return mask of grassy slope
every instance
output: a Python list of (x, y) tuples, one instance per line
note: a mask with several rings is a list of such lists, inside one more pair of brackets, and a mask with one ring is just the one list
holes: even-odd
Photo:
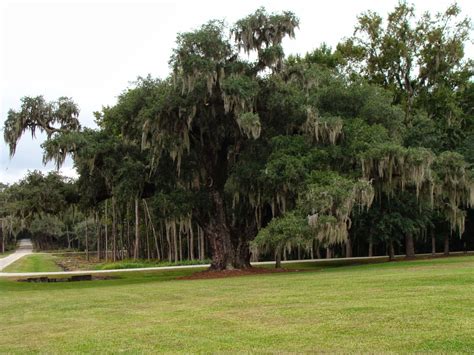
[(25, 256), (13, 263), (6, 267), (2, 272), (37, 272), (41, 271), (45, 272), (54, 271), (63, 271), (54, 261), (55, 257), (51, 255), (45, 254), (34, 254)]
[(474, 347), (473, 327), (474, 323), (474, 257), (454, 257), (454, 258), (330, 268), (309, 272), (263, 275), (223, 279), (186, 281), (172, 280), (176, 276), (192, 271), (159, 272), (123, 275), (121, 279), (113, 280), (48, 284), (31, 284), (0, 280), (0, 349), (4, 352), (40, 351), (45, 352), (135, 352), (168, 351), (180, 352), (213, 351), (285, 351), (368, 352), (447, 351), (470, 352)]

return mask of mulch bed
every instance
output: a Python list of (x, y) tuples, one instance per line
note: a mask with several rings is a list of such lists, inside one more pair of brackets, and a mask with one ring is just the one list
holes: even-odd
[(199, 272), (193, 273), (192, 275), (179, 277), (176, 279), (181, 280), (191, 280), (210, 279), (223, 278), (245, 276), (249, 275), (268, 274), (276, 273), (297, 272), (304, 271), (302, 270), (292, 269), (278, 268), (280, 269), (272, 268), (265, 268), (253, 267), (251, 268), (242, 269), (226, 270), (219, 271), (211, 270), (207, 270)]
[(21, 278), (16, 281), (23, 282), (46, 283), (65, 282), (87, 281), (102, 280), (107, 280), (116, 279), (119, 277), (105, 276), (80, 275), (74, 275), (68, 278), (64, 277), (54, 278), (42, 276), (44, 277)]

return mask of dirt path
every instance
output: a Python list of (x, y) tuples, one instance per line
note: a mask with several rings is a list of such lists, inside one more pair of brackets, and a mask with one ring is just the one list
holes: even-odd
[(18, 249), (12, 254), (10, 254), (10, 255), (0, 259), (0, 271), (1, 271), (9, 265), (23, 257), (23, 256), (28, 255), (33, 253), (33, 247), (30, 239), (22, 239), (20, 241)]

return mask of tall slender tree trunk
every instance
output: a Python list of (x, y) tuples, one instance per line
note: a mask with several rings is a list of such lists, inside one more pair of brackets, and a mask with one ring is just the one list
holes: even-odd
[(86, 260), (89, 261), (89, 251), (88, 234), (88, 221), (86, 216), (85, 231), (85, 242)]
[(189, 249), (190, 255), (190, 259), (193, 260), (195, 259), (194, 248), (194, 232), (191, 223), (191, 227), (189, 232), (190, 234), (190, 251)]
[(350, 239), (351, 238), (348, 238), (345, 245), (346, 254), (346, 258), (351, 258), (352, 256), (352, 243)]
[(115, 197), (112, 197), (112, 249), (113, 257), (112, 255), (113, 262), (116, 262), (117, 246), (117, 235), (116, 216), (116, 204)]
[(143, 199), (144, 208), (147, 214), (149, 222), (150, 223), (154, 239), (156, 252), (157, 259), (160, 260), (161, 258), (158, 240), (156, 231), (147, 203), (145, 199)]
[(182, 230), (181, 225), (178, 231), (179, 250), (179, 260), (182, 261), (183, 259), (183, 253), (182, 236)]
[(105, 244), (104, 248), (105, 252), (105, 260), (107, 263), (108, 259), (108, 200), (105, 200), (105, 226), (104, 224), (105, 230)]
[(169, 257), (169, 261), (172, 262), (174, 261), (174, 256), (173, 258), (174, 252), (174, 245), (173, 234), (172, 221), (168, 221), (165, 225), (166, 237), (168, 244)]
[(177, 233), (176, 222), (177, 221), (173, 220), (172, 227), (172, 236), (173, 244), (174, 258), (174, 262), (177, 262), (178, 260), (178, 242)]
[(330, 247), (326, 247), (326, 259), (331, 259), (332, 257), (332, 249)]
[(433, 228), (432, 228), (430, 232), (431, 234), (431, 239), (432, 255), (435, 256), (436, 254), (436, 243), (435, 232)]
[(1, 225), (2, 242), (2, 253), (5, 253), (5, 238), (6, 240), (5, 236), (4, 225), (4, 221), (2, 218)]
[(370, 257), (374, 256), (373, 255), (373, 244), (372, 237), (370, 237), (369, 240), (368, 255)]
[(67, 241), (68, 247), (66, 248), (70, 249), (71, 247), (70, 237), (69, 233), (69, 229), (68, 227), (66, 231)]
[(450, 252), (450, 238), (449, 234), (445, 234), (444, 239), (444, 254), (445, 256), (449, 256)]
[(322, 258), (321, 253), (319, 246), (319, 244), (316, 249), (316, 257), (317, 259), (321, 259)]
[(200, 260), (204, 260), (206, 257), (206, 250), (204, 233), (201, 227), (198, 226), (198, 234), (200, 237)]
[(395, 254), (393, 240), (391, 240), (390, 239), (388, 248), (389, 254), (389, 260), (391, 261), (395, 259)]
[(126, 214), (127, 214), (126, 218), (127, 222), (127, 258), (129, 258), (131, 254), (132, 246), (130, 236), (130, 206), (128, 202), (127, 203), (126, 207), (127, 209)]
[(144, 217), (145, 227), (146, 246), (147, 252), (146, 250), (147, 256), (147, 258), (148, 262), (151, 258), (150, 251), (149, 231), (149, 227), (147, 218)]
[(133, 257), (136, 261), (139, 256), (139, 244), (140, 240), (139, 227), (139, 207), (138, 198), (135, 198), (135, 237), (134, 250)]
[(405, 236), (405, 244), (406, 254), (406, 258), (413, 258), (415, 257), (414, 240), (413, 236), (411, 233), (407, 233)]
[(98, 212), (96, 211), (94, 216), (94, 220), (96, 224), (96, 230), (97, 248), (97, 259), (100, 260), (101, 258), (100, 252), (101, 254), (100, 245), (100, 241), (101, 237), (100, 232), (100, 220), (98, 214)]

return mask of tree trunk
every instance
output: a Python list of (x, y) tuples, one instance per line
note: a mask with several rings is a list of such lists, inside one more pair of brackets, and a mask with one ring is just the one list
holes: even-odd
[(393, 242), (391, 239), (389, 242), (389, 260), (392, 261), (395, 259), (395, 254)]
[(148, 207), (147, 203), (145, 199), (143, 199), (143, 202), (145, 210), (146, 211), (148, 216), (149, 222), (150, 223), (154, 239), (156, 252), (157, 258), (159, 261), (161, 258), (160, 251), (157, 237), (156, 230), (151, 217), (151, 214)]
[(435, 233), (434, 229), (431, 229), (431, 241), (432, 251), (432, 255), (435, 256), (436, 254), (436, 242)]
[(326, 257), (327, 259), (331, 259), (332, 257), (332, 249), (329, 247), (327, 247), (326, 250)]
[(406, 258), (413, 258), (415, 257), (414, 240), (413, 236), (411, 233), (407, 233), (405, 237), (405, 244), (406, 254)]
[(144, 217), (145, 231), (146, 242), (147, 256), (147, 260), (149, 261), (151, 259), (150, 250), (149, 231), (149, 224), (148, 220), (145, 215)]
[(178, 236), (179, 254), (179, 260), (182, 261), (183, 259), (183, 252), (182, 233), (182, 229), (180, 225)]
[(5, 239), (4, 224), (4, 220), (2, 219), (1, 225), (2, 241), (2, 253), (5, 253)]
[(322, 258), (319, 245), (317, 245), (316, 248), (316, 257), (317, 259), (321, 259)]
[(140, 240), (139, 229), (139, 207), (138, 198), (135, 198), (135, 235), (134, 252), (133, 257), (136, 261), (139, 256), (139, 244)]
[(275, 268), (281, 268), (281, 256), (282, 252), (281, 248), (277, 248), (275, 254)]
[(444, 238), (444, 254), (445, 256), (449, 256), (450, 253), (449, 242), (450, 237), (447, 233)]
[(87, 218), (86, 216), (85, 233), (85, 242), (86, 260), (89, 261), (89, 253), (88, 236), (88, 225)]
[(200, 237), (200, 246), (201, 244), (200, 253), (200, 260), (205, 260), (206, 256), (206, 245), (205, 240), (204, 233), (202, 229), (203, 228), (198, 227), (198, 229)]
[(175, 264), (178, 260), (178, 245), (177, 234), (176, 223), (174, 220), (171, 225), (172, 227), (172, 237), (173, 243), (174, 259)]
[(127, 224), (127, 258), (130, 257), (131, 253), (131, 248), (130, 229), (130, 215), (129, 204), (127, 203), (126, 207), (127, 209), (126, 214), (127, 214), (126, 218)]
[(105, 239), (105, 244), (104, 248), (105, 252), (105, 260), (107, 263), (108, 259), (108, 202), (109, 201), (105, 200)]
[(194, 233), (193, 228), (191, 223), (191, 227), (189, 232), (190, 234), (190, 249), (189, 251), (190, 259), (193, 260), (195, 259), (194, 250)]
[(348, 238), (345, 245), (346, 249), (345, 247), (346, 253), (346, 258), (351, 258), (352, 256), (352, 243), (350, 239)]
[(100, 240), (100, 220), (98, 216), (98, 212), (96, 210), (95, 215), (95, 220), (94, 218), (97, 227), (96, 230), (97, 248), (97, 259), (99, 260), (101, 259)]
[(370, 236), (369, 242), (368, 253), (368, 257), (372, 257), (373, 255), (373, 242), (371, 237)]
[[(238, 268), (250, 268), (252, 263), (250, 263), (252, 256), (250, 250), (249, 242), (256, 236), (257, 232), (257, 226), (256, 222), (254, 218), (252, 218), (252, 223), (247, 225), (241, 224), (233, 228), (231, 234), (234, 253), (233, 267)], [(255, 258), (258, 259), (258, 254)]]
[(117, 242), (117, 237), (116, 218), (116, 204), (115, 197), (112, 197), (112, 245), (113, 254), (112, 259), (113, 257), (113, 262), (116, 262), (116, 257), (117, 251), (116, 249), (117, 245), (116, 240)]
[(224, 193), (215, 190), (211, 192), (211, 197), (213, 205), (213, 213), (210, 213), (208, 222), (204, 227), (204, 231), (210, 243), (212, 255), (211, 269), (216, 270), (233, 269), (234, 255), (231, 240), (231, 234), (227, 224), (223, 194)]

